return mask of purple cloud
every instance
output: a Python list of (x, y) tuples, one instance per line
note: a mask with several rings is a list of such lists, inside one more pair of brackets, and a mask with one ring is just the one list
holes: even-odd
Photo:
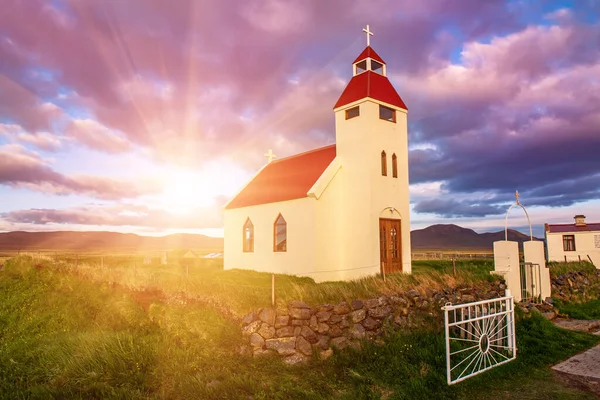
[(150, 183), (141, 184), (95, 176), (81, 175), (66, 176), (53, 170), (46, 161), (41, 158), (37, 153), (29, 151), (19, 145), (12, 144), (0, 146), (0, 183), (12, 187), (26, 188), (38, 191), (60, 195), (73, 194), (82, 194), (91, 196), (99, 199), (116, 200), (123, 198), (134, 198), (144, 195), (158, 192), (160, 188)]
[[(600, 30), (598, 25), (583, 15), (598, 15), (597, 5), (584, 3), (575, 10), (554, 10), (543, 17), (542, 5), (501, 1), (380, 1), (349, 3), (345, 1), (224, 1), (214, 4), (191, 1), (84, 2), (68, 0), (54, 2), (9, 0), (0, 18), (0, 121), (23, 128), (11, 141), (52, 152), (65, 142), (117, 155), (139, 150), (160, 163), (197, 167), (216, 158), (228, 159), (252, 171), (262, 165), (264, 151), (272, 147), (280, 157), (333, 142), (334, 136), (332, 106), (350, 77), (350, 63), (364, 46), (360, 31), (366, 19), (375, 31), (374, 46), (388, 64), (389, 75), (410, 109), (410, 165), (411, 183), (443, 182), (441, 200), (419, 199), (414, 210), (442, 215), (490, 215), (517, 188), (535, 204), (559, 206), (592, 198), (598, 194), (592, 187), (584, 190), (600, 168), (597, 153), (600, 135)], [(15, 147), (0, 165), (0, 184), (59, 193), (81, 193), (108, 199), (139, 196), (156, 188), (139, 188), (122, 181), (59, 174), (36, 154)], [(450, 200), (452, 195), (485, 192), (495, 203), (484, 206), (474, 201)], [(541, 23), (524, 21), (537, 14)]]

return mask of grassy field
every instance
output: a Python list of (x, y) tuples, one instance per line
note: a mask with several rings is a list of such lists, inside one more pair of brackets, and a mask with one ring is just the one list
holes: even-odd
[[(445, 384), (445, 358), (442, 328), (436, 325), (387, 337), (384, 345), (364, 343), (362, 352), (346, 351), (335, 355), (327, 361), (314, 361), (305, 366), (286, 366), (277, 358), (256, 359), (238, 354), (237, 350), (243, 341), (239, 327), (210, 303), (177, 301), (163, 291), (138, 291), (132, 280), (126, 285), (113, 285), (102, 277), (119, 277), (120, 267), (101, 275), (89, 275), (73, 270), (62, 264), (21, 256), (8, 261), (0, 277), (0, 398), (45, 398), (254, 399), (528, 399), (590, 399), (594, 397), (554, 381), (548, 366), (585, 349), (600, 341), (595, 335), (563, 331), (536, 314), (529, 318), (521, 318), (517, 325), (518, 359), (513, 362), (450, 388)], [(414, 281), (417, 285), (445, 278), (446, 264), (416, 266)], [(320, 293), (336, 286), (332, 284), (314, 284), (307, 280), (289, 277), (289, 285), (305, 289), (303, 293)], [(212, 289), (209, 293), (237, 304), (248, 304), (253, 295), (222, 293), (232, 287), (224, 286), (220, 290)], [(230, 281), (258, 282), (262, 275), (230, 270)], [(204, 264), (206, 280), (212, 283), (228, 275)], [(482, 264), (469, 267), (482, 274), (487, 267)], [(340, 294), (356, 289), (351, 283)], [(368, 283), (361, 283), (358, 290), (366, 290)], [(194, 271), (197, 280), (202, 281), (200, 271)], [(169, 282), (176, 288), (183, 283)], [(413, 281), (400, 282), (407, 285)]]
[[(42, 265), (49, 265), (99, 283), (119, 284), (133, 290), (160, 291), (169, 294), (180, 294), (216, 305), (227, 310), (234, 315), (240, 316), (254, 309), (271, 305), (272, 274), (238, 270), (223, 271), (223, 258), (207, 259), (173, 259), (170, 265), (160, 265), (158, 261), (145, 266), (138, 258), (130, 256), (105, 257), (103, 263), (98, 256), (85, 258), (81, 256), (77, 263), (70, 257), (53, 257), (32, 255), (32, 262)], [(385, 283), (380, 277), (372, 277), (350, 282), (326, 282), (317, 285), (311, 278), (277, 274), (275, 292), (278, 306), (284, 306), (293, 300), (301, 300), (311, 304), (335, 303), (345, 300), (374, 297), (384, 294), (389, 294), (408, 289), (415, 289), (424, 293), (426, 289), (439, 289), (471, 284), (475, 281), (496, 279), (488, 272), (494, 268), (491, 260), (456, 261), (456, 274), (454, 274), (452, 261), (434, 260), (436, 261), (415, 261), (412, 275), (397, 274), (388, 276)]]

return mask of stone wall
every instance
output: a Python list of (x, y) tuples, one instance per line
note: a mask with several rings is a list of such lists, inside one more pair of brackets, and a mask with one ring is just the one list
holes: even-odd
[(600, 270), (593, 271), (573, 271), (558, 275), (551, 274), (552, 296), (565, 301), (575, 301), (591, 299), (595, 299), (600, 297)]
[(293, 301), (285, 309), (262, 308), (243, 317), (242, 332), (250, 340), (246, 350), (257, 356), (271, 353), (280, 354), (288, 364), (306, 361), (315, 352), (323, 359), (331, 356), (333, 348), (360, 347), (360, 340), (375, 340), (387, 330), (391, 331), (416, 326), (424, 315), (442, 320), (441, 307), (447, 303), (458, 304), (494, 298), (503, 297), (506, 286), (502, 280), (494, 283), (484, 282), (477, 287), (463, 288), (446, 288), (439, 291), (429, 290), (425, 293), (412, 290), (378, 298), (312, 306), (300, 301)]

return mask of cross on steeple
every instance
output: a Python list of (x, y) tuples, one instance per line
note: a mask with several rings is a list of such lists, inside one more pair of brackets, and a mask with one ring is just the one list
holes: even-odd
[(271, 163), (277, 156), (273, 153), (272, 149), (269, 149), (267, 153), (264, 154), (265, 158), (266, 156), (268, 160), (268, 163)]
[(369, 26), (367, 23), (366, 28), (365, 30), (363, 27), (363, 32), (365, 32), (367, 36), (367, 46), (370, 46), (370, 36), (373, 36), (373, 33), (369, 30)]

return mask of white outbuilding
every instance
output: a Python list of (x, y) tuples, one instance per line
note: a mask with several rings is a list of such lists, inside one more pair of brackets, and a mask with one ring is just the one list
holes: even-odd
[(600, 268), (600, 223), (585, 223), (585, 215), (575, 215), (575, 223), (571, 224), (545, 224), (545, 234), (547, 246), (548, 257), (548, 261), (591, 261), (598, 268)]
[(348, 280), (381, 273), (411, 272), (407, 123), (407, 107), (388, 79), (386, 62), (368, 45), (352, 64), (353, 75), (334, 107), (336, 144), (284, 158), (269, 161), (224, 208), (224, 267), (307, 276), (319, 281)]

